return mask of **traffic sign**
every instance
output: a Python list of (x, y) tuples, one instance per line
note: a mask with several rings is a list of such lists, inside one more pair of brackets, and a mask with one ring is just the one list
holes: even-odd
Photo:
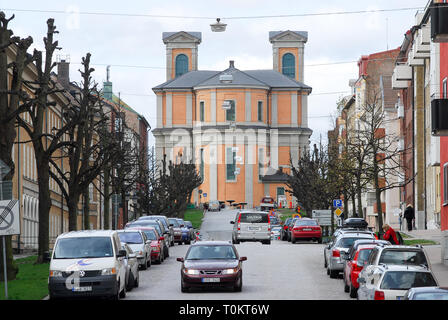
[(343, 201), (340, 199), (335, 199), (337, 200), (333, 200), (333, 207), (342, 207), (343, 205)]
[(203, 193), (203, 197), (207, 197), (207, 193)]
[(340, 208), (338, 208), (334, 211), (335, 213), (338, 217), (344, 212), (340, 209)]
[(293, 213), (292, 218), (297, 218), (301, 219), (301, 215), (299, 214), (294, 214)]
[(0, 202), (0, 236), (9, 235), (15, 235), (20, 234), (20, 227), (19, 208), (19, 204), (18, 200), (4, 200)]

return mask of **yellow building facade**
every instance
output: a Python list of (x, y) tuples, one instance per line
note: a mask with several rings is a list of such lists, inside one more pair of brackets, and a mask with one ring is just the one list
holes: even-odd
[(198, 71), (198, 46), (202, 40), (200, 32), (163, 32), (163, 40), (166, 46), (167, 82), (153, 88), (157, 98), (157, 127), (152, 131), (155, 138), (156, 159), (160, 163), (164, 155), (171, 161), (194, 161), (203, 179), (202, 185), (194, 191), (192, 199), (197, 204), (214, 200), (224, 201), (233, 200), (238, 203), (246, 203), (248, 208), (258, 206), (263, 196), (271, 196), (284, 206), (294, 206), (295, 202), (287, 192), (285, 183), (292, 164), (296, 164), (303, 149), (308, 148), (311, 131), (308, 127), (308, 97), (312, 88), (303, 83), (303, 72), (304, 46), (307, 40), (307, 33), (302, 31), (286, 31), (270, 32), (269, 37), (273, 50), (273, 70), (239, 70), (234, 61), (230, 61), (228, 69), (221, 71)]

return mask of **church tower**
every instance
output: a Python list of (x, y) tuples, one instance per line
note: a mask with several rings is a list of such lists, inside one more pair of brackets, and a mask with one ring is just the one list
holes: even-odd
[(273, 31), (269, 32), (269, 40), (272, 44), (273, 50), (273, 69), (293, 79), (302, 83), (304, 82), (304, 47), (308, 37), (308, 33), (304, 31), (292, 31), (288, 30), (286, 31)]

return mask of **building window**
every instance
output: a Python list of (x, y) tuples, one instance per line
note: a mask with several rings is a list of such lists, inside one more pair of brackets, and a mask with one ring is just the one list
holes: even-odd
[(258, 121), (261, 122), (263, 121), (263, 103), (262, 101), (258, 101)]
[(259, 177), (259, 181), (261, 181), (261, 180), (264, 175), (264, 166), (265, 168), (264, 159), (264, 149), (262, 148), (261, 147), (258, 151), (258, 164), (259, 168), (258, 173)]
[(286, 53), (282, 58), (282, 74), (291, 78), (295, 78), (295, 59), (294, 55), (290, 53)]
[(188, 72), (188, 58), (186, 55), (182, 54), (176, 56), (175, 69), (175, 77), (181, 76), (182, 75)]
[(443, 204), (446, 205), (448, 204), (448, 163), (445, 163), (443, 167)]
[(226, 180), (229, 181), (235, 181), (236, 179), (235, 170), (236, 172), (236, 152), (233, 147), (230, 147), (226, 148)]
[(443, 99), (447, 99), (448, 97), (448, 79), (446, 77), (443, 79), (442, 88), (442, 97)]
[(201, 148), (200, 151), (200, 176), (202, 181), (204, 181), (204, 149)]
[(235, 101), (231, 100), (229, 100), (231, 107), (230, 105), (230, 109), (226, 110), (226, 121), (235, 121), (236, 108), (235, 107)]
[(285, 194), (285, 192), (284, 187), (277, 187), (277, 197), (280, 196), (286, 195)]
[(204, 101), (201, 101), (200, 104), (200, 121), (203, 122), (205, 121), (205, 108)]

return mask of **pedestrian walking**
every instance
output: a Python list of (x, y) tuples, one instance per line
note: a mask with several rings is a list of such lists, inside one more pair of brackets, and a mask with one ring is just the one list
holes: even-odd
[(410, 204), (408, 204), (404, 212), (404, 219), (406, 219), (408, 232), (409, 231), (412, 231), (413, 220), (415, 219), (414, 209), (412, 205)]
[(392, 245), (396, 245), (400, 244), (395, 231), (392, 227), (387, 224), (384, 224), (383, 227), (382, 227), (385, 233), (383, 235), (383, 239), (389, 241)]

